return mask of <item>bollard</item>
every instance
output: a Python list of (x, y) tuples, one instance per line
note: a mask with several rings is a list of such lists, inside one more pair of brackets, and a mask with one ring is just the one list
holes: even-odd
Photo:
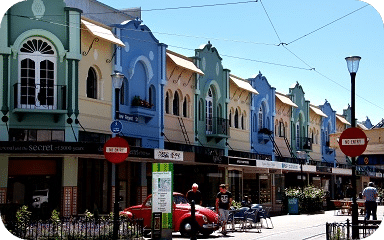
[(190, 238), (191, 240), (195, 240), (197, 239), (196, 236), (196, 232), (197, 228), (196, 226), (195, 209), (195, 202), (193, 199), (191, 202), (191, 219), (192, 217), (191, 226), (191, 231)]

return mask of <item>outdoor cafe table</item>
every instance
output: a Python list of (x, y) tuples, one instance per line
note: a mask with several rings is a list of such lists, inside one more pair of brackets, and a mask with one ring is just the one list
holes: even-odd
[[(348, 198), (348, 199), (335, 200), (331, 200), (334, 204), (336, 209), (339, 210), (343, 214), (347, 213), (346, 214), (350, 215), (352, 210), (351, 211), (352, 200)], [(365, 212), (365, 201), (363, 200), (357, 200), (358, 208), (364, 212)]]

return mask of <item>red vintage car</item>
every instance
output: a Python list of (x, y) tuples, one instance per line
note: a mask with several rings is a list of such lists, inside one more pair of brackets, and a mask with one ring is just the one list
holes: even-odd
[[(193, 226), (191, 216), (191, 207), (186, 198), (183, 194), (174, 192), (173, 195), (173, 231), (180, 231), (181, 235), (185, 237), (189, 237)], [(194, 208), (196, 209), (195, 214), (198, 227), (197, 231), (206, 236), (210, 235), (212, 233), (219, 228), (218, 224), (219, 218), (217, 213), (207, 208), (198, 205)], [(151, 229), (152, 205), (152, 195), (149, 195), (143, 203), (143, 204), (127, 208), (120, 212), (120, 215), (124, 215), (128, 217), (140, 218), (144, 218), (144, 227), (147, 231)]]

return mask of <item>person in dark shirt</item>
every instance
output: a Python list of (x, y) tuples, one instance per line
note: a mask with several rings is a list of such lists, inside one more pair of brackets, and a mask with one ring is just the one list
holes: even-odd
[(196, 205), (197, 204), (202, 205), (202, 198), (201, 193), (198, 189), (198, 184), (194, 183), (192, 186), (192, 189), (187, 192), (186, 196), (190, 204), (194, 199)]
[(232, 204), (232, 196), (231, 192), (227, 191), (226, 186), (225, 184), (221, 184), (219, 187), (220, 190), (216, 198), (216, 210), (220, 217), (222, 224), (222, 232), (225, 236), (226, 232), (226, 224), (228, 220), (229, 214), (229, 210)]

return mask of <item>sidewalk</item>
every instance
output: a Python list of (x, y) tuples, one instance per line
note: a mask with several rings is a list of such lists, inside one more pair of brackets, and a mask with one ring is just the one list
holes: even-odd
[[(326, 240), (326, 223), (337, 222), (344, 222), (349, 218), (351, 221), (351, 216), (345, 215), (335, 215), (335, 210), (325, 211), (325, 214), (317, 214), (309, 215), (305, 214), (299, 215), (286, 215), (271, 217), (274, 229), (269, 229), (263, 228), (266, 226), (263, 219), (263, 226), (264, 226), (259, 234), (256, 229), (249, 229), (245, 231), (241, 231), (229, 232), (225, 237), (217, 231), (211, 235), (208, 239), (212, 239), (219, 238), (231, 240), (251, 240), (255, 239), (280, 240)], [(377, 216), (378, 220), (383, 220), (384, 206), (378, 206)], [(172, 238), (181, 238), (180, 233), (174, 233)], [(359, 215), (359, 219), (364, 219), (364, 217)], [(201, 239), (202, 235), (197, 237)]]

